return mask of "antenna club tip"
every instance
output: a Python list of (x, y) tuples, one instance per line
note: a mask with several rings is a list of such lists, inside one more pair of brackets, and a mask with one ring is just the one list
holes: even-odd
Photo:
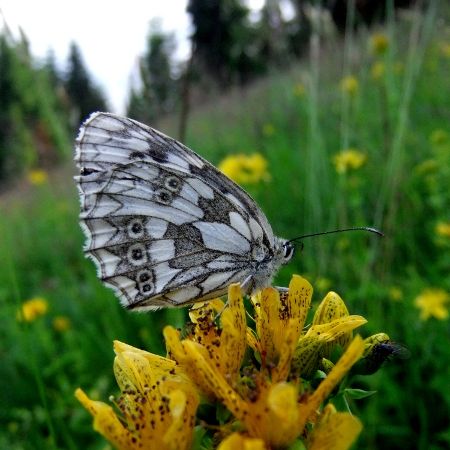
[(372, 232), (382, 237), (386, 236), (384, 234), (384, 233), (377, 229), (373, 227), (365, 227), (362, 229), (368, 230), (366, 231)]

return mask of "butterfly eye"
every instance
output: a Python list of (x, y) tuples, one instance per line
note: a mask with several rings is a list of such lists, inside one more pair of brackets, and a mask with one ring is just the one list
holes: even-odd
[(294, 247), (291, 243), (287, 242), (286, 242), (283, 247), (284, 251), (284, 257), (286, 260), (290, 260), (292, 257), (294, 253)]

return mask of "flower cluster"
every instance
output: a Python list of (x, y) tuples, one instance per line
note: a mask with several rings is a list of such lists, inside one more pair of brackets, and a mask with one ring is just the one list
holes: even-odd
[[(362, 429), (360, 421), (348, 412), (338, 412), (329, 399), (355, 362), (373, 361), (371, 350), (375, 344), (369, 340), (363, 341), (359, 336), (353, 337), (353, 330), (367, 322), (363, 317), (349, 314), (343, 300), (334, 292), (328, 293), (316, 311), (311, 324), (305, 327), (312, 296), (312, 286), (302, 277), (294, 276), (287, 290), (268, 288), (250, 298), (254, 315), (248, 320), (239, 284), (230, 285), (227, 304), (218, 299), (194, 307), (190, 312), (191, 323), (184, 334), (169, 325), (163, 330), (169, 356), (163, 358), (116, 341), (114, 371), (121, 393), (114, 407), (91, 399), (79, 388), (75, 395), (94, 417), (94, 428), (102, 434), (118, 449), (154, 448), (175, 450), (191, 448), (197, 417), (201, 436), (210, 436), (204, 447), (228, 450), (239, 448), (276, 449), (296, 445), (309, 449), (328, 448), (326, 443), (333, 442), (333, 448), (343, 450), (350, 447)], [(332, 362), (336, 348), (341, 348), (341, 357)], [(317, 373), (323, 373), (319, 383), (313, 381)], [(209, 404), (208, 408), (197, 409), (200, 404)], [(383, 335), (383, 346), (390, 341)]]

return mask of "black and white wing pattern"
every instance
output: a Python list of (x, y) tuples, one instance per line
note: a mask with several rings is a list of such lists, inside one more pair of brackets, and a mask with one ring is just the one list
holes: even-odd
[(177, 141), (137, 121), (107, 113), (93, 113), (81, 128), (76, 143), (76, 160), (81, 174), (77, 176), (81, 205), (81, 223), (87, 239), (84, 252), (97, 264), (99, 278), (107, 285), (114, 288), (124, 306), (130, 309), (155, 309), (168, 306), (178, 306), (211, 299), (224, 294), (231, 283), (240, 282), (247, 293), (268, 285), (273, 275), (281, 265), (291, 258), (293, 249), (287, 241), (274, 237), (271, 227), (262, 211), (247, 193), (203, 158)]

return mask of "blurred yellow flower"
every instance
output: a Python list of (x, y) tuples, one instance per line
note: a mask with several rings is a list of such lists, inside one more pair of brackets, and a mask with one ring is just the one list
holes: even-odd
[(48, 180), (48, 176), (47, 172), (41, 169), (34, 169), (29, 171), (27, 177), (30, 184), (37, 186), (45, 184)]
[(440, 46), (440, 49), (443, 56), (447, 58), (450, 58), (450, 43), (446, 42), (442, 42)]
[(376, 33), (371, 36), (370, 40), (370, 44), (372, 52), (376, 55), (381, 55), (385, 53), (388, 48), (389, 44), (389, 40), (388, 36), (383, 33)]
[(403, 298), (403, 294), (402, 290), (399, 287), (393, 286), (389, 289), (389, 296), (391, 300), (396, 301), (401, 301)]
[(306, 91), (305, 86), (303, 83), (298, 83), (294, 85), (293, 91), (295, 96), (298, 97), (303, 97)]
[(449, 136), (448, 132), (442, 129), (436, 129), (430, 134), (429, 139), (430, 143), (435, 146), (438, 146), (443, 145), (449, 142)]
[(275, 129), (274, 125), (270, 123), (267, 123), (263, 125), (262, 130), (263, 135), (267, 137), (273, 136), (275, 133)]
[(381, 79), (384, 76), (385, 72), (385, 66), (384, 62), (380, 61), (376, 61), (372, 66), (371, 69), (371, 75), (372, 79), (377, 80)]
[(364, 153), (354, 148), (350, 148), (341, 151), (333, 156), (333, 162), (335, 166), (336, 171), (340, 174), (344, 174), (351, 170), (355, 170), (361, 167), (366, 163), (367, 159), (367, 155)]
[(356, 77), (351, 75), (350, 75), (343, 78), (340, 83), (340, 88), (343, 93), (352, 96), (356, 95), (359, 89), (359, 83)]
[(226, 175), (237, 183), (248, 184), (255, 184), (261, 181), (270, 181), (270, 175), (268, 171), (268, 162), (260, 153), (255, 153), (251, 155), (239, 154), (235, 155), (231, 155), (227, 157), (219, 163), (218, 168)]
[(71, 327), (71, 322), (69, 318), (65, 316), (56, 316), (53, 320), (52, 324), (54, 329), (59, 332), (64, 332), (70, 329)]
[(449, 237), (450, 239), (450, 222), (437, 222), (435, 230), (437, 235), (444, 237)]
[(415, 298), (414, 304), (420, 311), (420, 319), (424, 321), (429, 319), (431, 317), (435, 317), (436, 319), (443, 320), (447, 319), (448, 315), (448, 309), (447, 304), (450, 300), (450, 295), (445, 290), (436, 288), (430, 288), (424, 290), (420, 295)]
[(23, 303), (20, 310), (17, 315), (18, 320), (22, 320), (26, 322), (31, 322), (38, 318), (38, 317), (42, 316), (46, 314), (48, 310), (48, 302), (44, 298), (40, 297), (36, 297)]

